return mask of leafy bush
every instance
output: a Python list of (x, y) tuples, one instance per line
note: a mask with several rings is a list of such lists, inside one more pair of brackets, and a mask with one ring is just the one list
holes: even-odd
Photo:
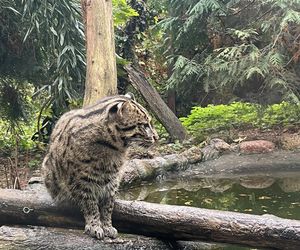
[(194, 107), (189, 116), (180, 118), (183, 124), (187, 129), (191, 133), (197, 137), (201, 135), (223, 130), (227, 130), (233, 128), (269, 128), (281, 126), (283, 127), (292, 124), (299, 124), (300, 120), (300, 104), (293, 104), (285, 102), (268, 106), (264, 106), (256, 104), (236, 102), (228, 105), (209, 105), (206, 107)]
[[(0, 123), (0, 149), (6, 151), (12, 151), (12, 148), (17, 148), (22, 150), (31, 149), (35, 146), (35, 142), (31, 139), (37, 128), (37, 121), (41, 108), (41, 100), (35, 100), (31, 97), (35, 90), (32, 84), (27, 83), (25, 87), (18, 82), (12, 79), (6, 79), (6, 81), (0, 79), (0, 116), (1, 114)], [(49, 115), (46, 111), (44, 109), (43, 115)]]
[[(176, 90), (177, 97), (176, 101), (181, 104), (180, 109), (185, 104), (189, 110), (194, 103), (217, 103), (221, 99), (222, 103), (234, 100), (243, 100), (265, 104), (271, 104), (281, 101), (300, 102), (298, 68), (300, 59), (299, 48), (300, 1), (278, 0), (264, 0), (248, 1), (236, 0), (232, 1), (210, 0), (188, 0), (184, 1), (170, 0), (159, 2), (165, 3), (167, 12), (162, 12), (162, 19), (158, 25), (163, 34), (160, 45), (168, 68), (167, 88)], [(273, 100), (272, 91), (277, 93), (276, 100)], [(186, 113), (186, 107), (182, 113)]]
[(7, 149), (8, 151), (12, 150), (12, 148), (16, 146), (16, 139), (18, 142), (19, 149), (23, 150), (27, 149), (31, 149), (35, 146), (35, 142), (31, 139), (32, 135), (36, 132), (36, 124), (37, 123), (32, 120), (31, 120), (27, 123), (19, 123), (18, 126), (13, 129), (12, 128), (9, 122), (2, 120), (0, 120), (0, 148), (3, 150)]

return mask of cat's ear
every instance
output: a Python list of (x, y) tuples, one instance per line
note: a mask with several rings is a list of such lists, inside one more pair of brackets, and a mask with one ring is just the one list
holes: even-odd
[(123, 117), (123, 116), (129, 108), (131, 104), (130, 105), (130, 101), (124, 101), (120, 102), (116, 104), (115, 104), (109, 108), (109, 112), (108, 113), (109, 117), (114, 118), (119, 117)]
[(124, 101), (126, 102), (119, 103), (117, 106), (118, 110), (117, 111), (117, 115), (120, 117), (122, 117), (127, 114), (130, 109), (131, 105), (132, 105), (130, 101)]
[(115, 104), (108, 108), (108, 114), (110, 115), (117, 114), (118, 109), (118, 105), (121, 103), (116, 103), (118, 104)]

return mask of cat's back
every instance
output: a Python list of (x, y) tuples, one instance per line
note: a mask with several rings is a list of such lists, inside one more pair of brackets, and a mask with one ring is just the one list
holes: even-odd
[(93, 124), (98, 123), (96, 124), (101, 125), (105, 120), (107, 116), (107, 110), (115, 103), (126, 100), (126, 98), (119, 96), (109, 96), (111, 97), (106, 97), (102, 99), (95, 104), (85, 107), (69, 111), (62, 115), (56, 124), (52, 132), (50, 139), (50, 144), (52, 144), (64, 134), (68, 134), (72, 129), (74, 133), (78, 130), (83, 132), (85, 127), (89, 124)]

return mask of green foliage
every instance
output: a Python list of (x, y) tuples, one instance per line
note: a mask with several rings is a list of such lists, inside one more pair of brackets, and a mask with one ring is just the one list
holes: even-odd
[(5, 150), (10, 151), (17, 146), (18, 150), (22, 150), (33, 149), (37, 144), (31, 139), (33, 134), (37, 131), (37, 118), (39, 111), (40, 106), (35, 104), (34, 106), (32, 102), (29, 103), (31, 110), (31, 115), (27, 117), (26, 121), (20, 120), (16, 123), (12, 123), (11, 121), (0, 119), (0, 147), (2, 151)]
[[(178, 97), (177, 102), (181, 105), (188, 103), (191, 107), (193, 102), (202, 102), (216, 94), (224, 98), (221, 102), (243, 98), (249, 101), (260, 101), (258, 97), (260, 92), (265, 103), (273, 103), (263, 96), (271, 91), (278, 93), (280, 100), (299, 102), (300, 95), (299, 74), (300, 49), (299, 26), (300, 21), (299, 0), (291, 1), (285, 0), (251, 1), (189, 0), (185, 1), (171, 0), (167, 2), (167, 14), (158, 24), (158, 28), (164, 32), (161, 41), (161, 46), (169, 72), (167, 88), (176, 89)], [(241, 93), (243, 86), (247, 88), (246, 92), (252, 91), (253, 96), (248, 93), (249, 98)]]
[[(66, 106), (66, 99), (77, 98), (80, 94), (83, 87), (85, 72), (85, 53), (84, 28), (81, 22), (80, 2), (76, 1), (49, 1), (32, 0), (28, 1), (12, 1), (6, 11), (8, 16), (14, 16), (14, 20), (15, 26), (21, 27), (18, 32), (8, 29), (9, 34), (3, 37), (9, 39), (8, 35), (11, 35), (17, 38), (19, 42), (16, 46), (19, 46), (21, 51), (26, 54), (16, 57), (16, 61), (3, 63), (14, 69), (9, 63), (12, 64), (24, 59), (23, 57), (27, 54), (27, 63), (23, 65), (27, 70), (22, 70), (22, 64), (19, 69), (11, 71), (7, 70), (2, 71), (2, 74), (7, 74), (15, 78), (21, 76), (19, 71), (23, 72), (22, 76), (23, 80), (28, 80), (36, 85), (38, 91), (47, 90), (49, 94), (53, 96), (58, 105)], [(3, 23), (3, 26), (10, 22), (10, 18), (8, 18), (7, 23)], [(10, 56), (15, 51), (8, 51)]]
[(34, 115), (33, 114), (38, 112), (38, 106), (33, 104), (33, 100), (29, 96), (33, 95), (34, 90), (33, 86), (28, 84), (26, 87), (21, 83), (9, 78), (0, 78), (0, 113), (1, 117), (0, 122), (0, 148), (4, 149), (8, 149), (16, 146), (23, 149), (28, 149), (34, 147), (34, 142), (30, 140), (33, 133), (36, 128), (36, 124), (33, 119)]
[[(17, 144), (22, 148), (32, 147), (34, 143), (30, 139), (36, 130), (36, 121), (39, 108), (46, 109), (52, 104), (55, 115), (59, 115), (73, 105), (79, 103), (83, 93), (86, 65), (85, 60), (85, 36), (82, 21), (80, 0), (67, 1), (41, 0), (15, 0), (11, 1), (5, 0), (0, 0), (0, 109), (1, 121), (0, 119), (1, 135), (0, 146), (9, 147)], [(116, 27), (124, 25), (129, 18), (138, 15), (124, 0), (113, 0), (114, 23)], [(36, 97), (39, 95), (39, 103), (33, 103), (32, 96)], [(124, 63), (121, 59), (117, 62)]]
[[(207, 58), (205, 65), (213, 65), (213, 67), (208, 67), (208, 82), (214, 81), (215, 86), (219, 85), (223, 86), (227, 84), (235, 86), (239, 84), (242, 85), (250, 81), (261, 81), (265, 87), (280, 89), (284, 96), (288, 98), (296, 95), (299, 99), (298, 85), (299, 77), (295, 72), (295, 67), (289, 60), (294, 56), (288, 48), (292, 45), (289, 41), (285, 40), (287, 36), (296, 41), (293, 32), (293, 26), (298, 24), (300, 20), (299, 1), (282, 1), (274, 0), (270, 1), (260, 1), (252, 7), (259, 13), (254, 14), (250, 8), (249, 10), (252, 15), (250, 20), (241, 24), (247, 28), (236, 32), (238, 40), (236, 45), (231, 47), (225, 46), (214, 51), (211, 56)], [(270, 24), (270, 18), (272, 23), (272, 27), (265, 28)], [(259, 17), (266, 12), (265, 17)]]
[(180, 119), (189, 132), (195, 136), (203, 136), (201, 135), (224, 130), (228, 130), (232, 128), (271, 128), (295, 124), (299, 124), (300, 118), (300, 104), (292, 104), (285, 102), (264, 107), (256, 104), (236, 102), (228, 105), (209, 105), (206, 107), (194, 107), (189, 116), (181, 118)]
[[(16, 0), (12, 1), (0, 0), (0, 14), (3, 18), (0, 19), (0, 34), (1, 38), (0, 43), (0, 78), (4, 76), (23, 81), (26, 87), (26, 81), (33, 83), (36, 87), (38, 93), (47, 91), (48, 95), (52, 96), (52, 100), (56, 102), (57, 106), (66, 107), (69, 101), (76, 99), (82, 96), (84, 87), (86, 66), (85, 63), (85, 44), (84, 27), (82, 21), (80, 1), (76, 0), (69, 1), (37, 0)], [(137, 16), (137, 12), (132, 9), (124, 0), (113, 0), (113, 10), (115, 26), (123, 25), (130, 17)]]
[(138, 16), (138, 13), (133, 9), (126, 3), (126, 0), (114, 0), (112, 1), (113, 5), (114, 26), (117, 26), (122, 25), (126, 23), (130, 17), (133, 17)]
[(28, 104), (28, 100), (25, 99), (30, 92), (30, 90), (23, 88), (23, 85), (11, 79), (7, 78), (5, 79), (1, 79), (0, 86), (0, 114), (3, 120), (5, 120), (11, 124), (15, 124), (19, 121), (26, 120), (27, 117), (30, 110)]

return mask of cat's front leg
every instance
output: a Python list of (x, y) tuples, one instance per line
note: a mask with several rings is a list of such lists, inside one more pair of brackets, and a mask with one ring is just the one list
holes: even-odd
[(101, 200), (99, 203), (100, 217), (103, 224), (103, 228), (104, 234), (106, 237), (114, 238), (113, 239), (117, 237), (118, 233), (117, 229), (112, 226), (112, 214), (115, 198), (114, 200), (114, 196)]
[(100, 214), (97, 201), (92, 200), (84, 200), (86, 201), (82, 201), (82, 203), (81, 207), (85, 220), (85, 233), (97, 238), (98, 239), (103, 239), (105, 234), (104, 235), (103, 225), (100, 219)]

